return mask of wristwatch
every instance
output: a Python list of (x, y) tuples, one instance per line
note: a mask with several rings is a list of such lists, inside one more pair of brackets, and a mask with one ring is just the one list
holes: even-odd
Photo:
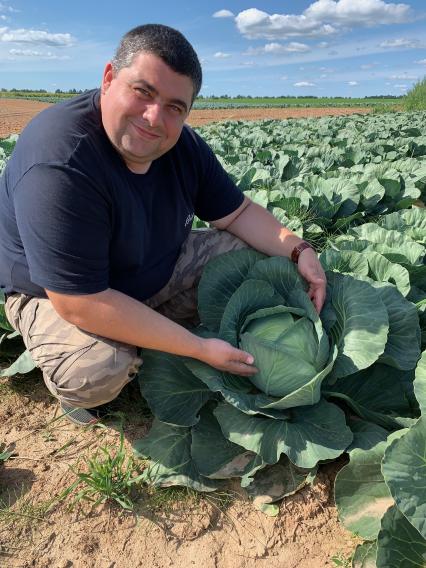
[(307, 248), (312, 248), (310, 249), (315, 250), (313, 246), (309, 243), (306, 241), (302, 241), (301, 243), (295, 246), (291, 254), (291, 259), (293, 262), (297, 264), (301, 252)]

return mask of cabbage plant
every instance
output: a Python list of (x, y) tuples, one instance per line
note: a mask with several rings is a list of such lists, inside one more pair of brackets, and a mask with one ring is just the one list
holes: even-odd
[(248, 249), (225, 254), (213, 259), (205, 268), (199, 287), (199, 311), (201, 324), (196, 333), (220, 338), (253, 354), (259, 372), (250, 378), (227, 374), (195, 360), (146, 351), (139, 378), (142, 393), (156, 417), (148, 437), (135, 442), (135, 451), (152, 459), (146, 478), (158, 485), (186, 485), (201, 490), (213, 490), (226, 478), (239, 477), (257, 506), (269, 512), (277, 510), (271, 504), (309, 481), (321, 462), (337, 458), (353, 444), (355, 430), (349, 418), (355, 415), (391, 432), (409, 426), (418, 414), (412, 388), (415, 367), (420, 356), (420, 330), (416, 306), (406, 299), (394, 284), (331, 271), (327, 273), (328, 286), (326, 303), (319, 318), (306, 292), (306, 284), (290, 261), (281, 257), (268, 258), (260, 253)]

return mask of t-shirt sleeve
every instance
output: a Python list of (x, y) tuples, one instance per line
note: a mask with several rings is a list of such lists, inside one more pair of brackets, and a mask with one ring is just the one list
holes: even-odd
[(31, 280), (36, 284), (51, 291), (73, 294), (89, 294), (99, 292), (108, 288), (109, 280), (109, 246), (111, 231), (111, 222), (107, 197), (102, 193), (102, 189), (95, 186), (86, 175), (66, 165), (43, 164), (34, 166), (24, 175), (15, 188), (14, 194), (15, 214), (29, 268)]
[(192, 131), (197, 145), (200, 161), (200, 185), (195, 205), (195, 213), (201, 219), (208, 222), (218, 220), (234, 212), (242, 203), (244, 199), (244, 195), (231, 179), (218, 160), (209, 146), (202, 138)]

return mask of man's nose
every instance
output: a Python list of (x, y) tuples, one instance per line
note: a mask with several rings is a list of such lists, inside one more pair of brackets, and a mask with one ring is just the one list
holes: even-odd
[(162, 109), (160, 104), (153, 102), (149, 104), (148, 103), (143, 114), (143, 118), (148, 122), (151, 127), (155, 127), (161, 124), (162, 120)]

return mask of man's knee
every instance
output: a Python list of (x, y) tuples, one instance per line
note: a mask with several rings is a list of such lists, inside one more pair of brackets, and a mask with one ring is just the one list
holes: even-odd
[(99, 341), (83, 356), (68, 366), (63, 361), (63, 369), (60, 364), (51, 377), (44, 373), (44, 379), (49, 390), (61, 401), (73, 406), (87, 408), (95, 407), (115, 399), (126, 384), (132, 380), (139, 369), (143, 359), (138, 357), (136, 347), (115, 342), (106, 343)]

